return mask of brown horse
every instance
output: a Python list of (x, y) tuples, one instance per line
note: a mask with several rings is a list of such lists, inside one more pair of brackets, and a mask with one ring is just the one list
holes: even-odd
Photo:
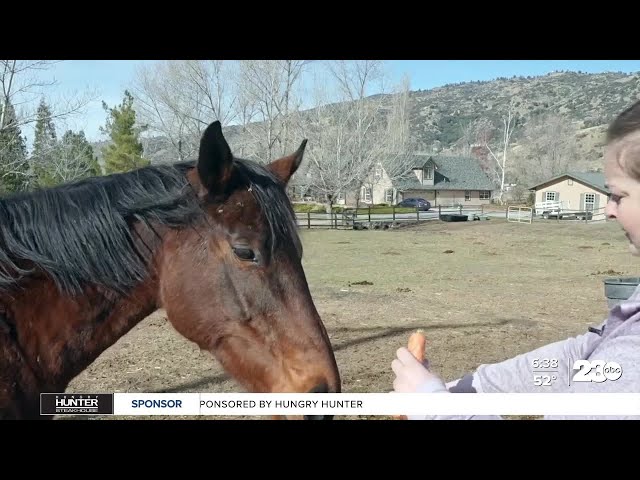
[(295, 216), (284, 188), (302, 160), (306, 139), (296, 152), (264, 166), (234, 156), (222, 133), (220, 122), (213, 122), (203, 134), (197, 161), (147, 167), (130, 172), (93, 178), (0, 200), (0, 419), (52, 418), (39, 416), (39, 393), (65, 391), (70, 381), (147, 315), (163, 307), (172, 325), (180, 334), (213, 354), (228, 374), (249, 392), (341, 392), (341, 381), (329, 338), (313, 302), (301, 263), (302, 252)]

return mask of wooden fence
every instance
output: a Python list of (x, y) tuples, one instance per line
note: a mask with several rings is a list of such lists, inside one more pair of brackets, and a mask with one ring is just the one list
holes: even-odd
[(374, 228), (387, 227), (392, 224), (418, 222), (438, 220), (444, 215), (466, 215), (468, 220), (485, 218), (485, 205), (472, 206), (436, 206), (427, 211), (420, 211), (416, 207), (415, 211), (407, 212), (407, 207), (372, 207), (368, 206), (356, 209), (348, 209), (342, 212), (324, 213), (313, 213), (309, 212), (296, 214), (298, 226), (302, 228), (349, 229), (357, 228), (358, 225)]
[(605, 221), (604, 207), (586, 212), (580, 212), (564, 209), (560, 215), (537, 215), (533, 207), (517, 205), (505, 206), (504, 210), (494, 205), (487, 205), (443, 206), (433, 206), (429, 211), (410, 211), (405, 207), (376, 207), (364, 206), (357, 209), (348, 209), (342, 212), (322, 213), (300, 212), (296, 214), (298, 227), (308, 229), (346, 229), (369, 228), (375, 229), (386, 228), (394, 224), (430, 221), (444, 219), (448, 215), (460, 215), (467, 216), (467, 220), (483, 220), (491, 218), (499, 218), (522, 223), (529, 223), (541, 221), (547, 222), (574, 221), (572, 222), (595, 223)]

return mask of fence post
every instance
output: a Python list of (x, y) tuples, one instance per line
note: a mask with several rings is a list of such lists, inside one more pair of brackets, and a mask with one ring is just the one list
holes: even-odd
[(308, 217), (307, 219), (308, 229), (312, 228), (311, 227), (310, 211), (307, 212), (307, 217)]
[(460, 205), (459, 208), (459, 213), (462, 214), (462, 205)]
[(392, 206), (393, 218), (394, 223), (395, 221), (395, 205)]
[(479, 205), (481, 206), (481, 215), (485, 214), (484, 213), (483, 209), (484, 205), (484, 204)]
[(416, 213), (417, 217), (417, 221), (418, 223), (420, 219), (419, 216), (419, 208), (420, 207), (416, 206)]
[(371, 205), (368, 205), (368, 221), (371, 222)]

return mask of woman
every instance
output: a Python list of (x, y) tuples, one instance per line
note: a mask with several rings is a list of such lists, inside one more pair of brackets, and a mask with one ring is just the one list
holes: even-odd
[[(391, 366), (395, 374), (394, 391), (401, 393), (415, 392), (466, 393), (525, 393), (550, 392), (581, 392), (585, 393), (616, 392), (640, 392), (640, 285), (628, 300), (610, 310), (608, 318), (597, 328), (590, 327), (584, 334), (548, 345), (499, 363), (482, 365), (474, 372), (446, 384), (421, 363), (404, 347), (400, 348)], [(605, 211), (607, 218), (617, 220), (626, 234), (632, 255), (640, 256), (640, 100), (619, 115), (610, 125), (607, 132), (607, 143), (604, 160), (607, 185), (611, 193)], [(579, 359), (613, 361), (622, 368), (622, 374), (616, 381), (592, 382), (575, 382), (568, 379), (574, 361)], [(558, 378), (551, 386), (542, 387), (535, 384), (533, 372), (538, 369), (535, 363), (545, 359), (555, 363), (553, 370), (557, 372)], [(500, 416), (409, 416), (408, 419), (500, 419)], [(638, 417), (605, 417), (634, 419)], [(599, 418), (568, 416), (567, 418)], [(545, 418), (566, 418), (557, 416)]]

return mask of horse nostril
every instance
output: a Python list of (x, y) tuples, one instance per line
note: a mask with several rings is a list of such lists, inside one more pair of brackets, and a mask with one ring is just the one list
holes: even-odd
[[(322, 383), (317, 385), (308, 392), (310, 393), (329, 393), (329, 388), (327, 383)], [(304, 415), (304, 420), (329, 420), (333, 419), (333, 415)]]
[(322, 384), (317, 385), (312, 389), (308, 392), (311, 393), (329, 393), (329, 388), (327, 384), (326, 383), (322, 383)]
[(307, 420), (331, 420), (333, 419), (333, 415), (304, 415), (304, 419)]

